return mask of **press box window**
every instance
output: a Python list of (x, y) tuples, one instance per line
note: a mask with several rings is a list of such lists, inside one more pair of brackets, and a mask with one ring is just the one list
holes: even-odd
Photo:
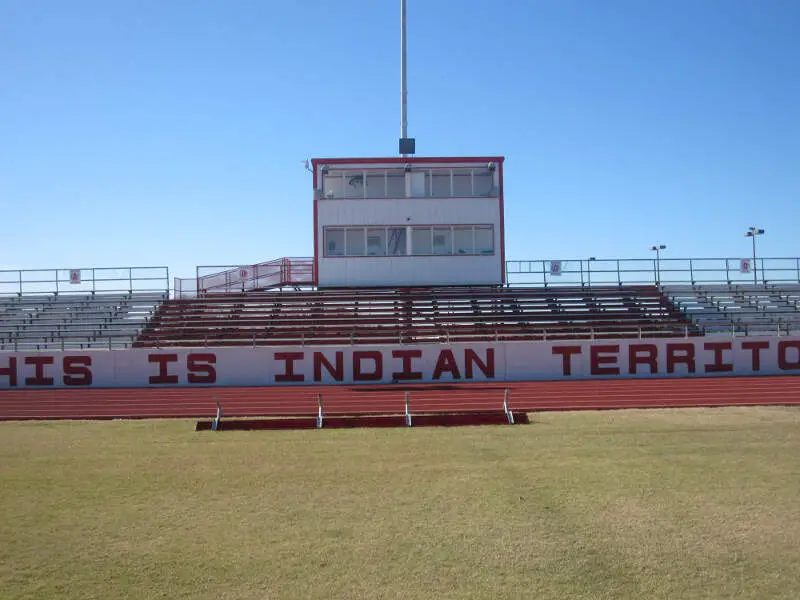
[(451, 228), (433, 228), (433, 253), (439, 255), (447, 255), (452, 254), (452, 235)]
[(429, 227), (416, 227), (412, 229), (412, 252), (416, 255), (428, 255), (433, 254), (432, 233), (432, 229)]
[(367, 255), (372, 256), (381, 256), (386, 255), (386, 230), (382, 228), (380, 229), (367, 229)]
[(406, 227), (387, 228), (388, 236), (388, 255), (398, 256), (407, 254), (407, 250)]
[(469, 197), (473, 195), (472, 186), (472, 169), (453, 169), (453, 176), (452, 195), (455, 197)]
[(366, 186), (365, 195), (369, 198), (381, 198), (387, 196), (387, 180), (385, 172), (373, 172), (366, 175)]
[(391, 171), (393, 170), (387, 170), (386, 175), (386, 196), (392, 198), (401, 198), (406, 196), (405, 172), (401, 170)]
[(325, 229), (325, 245), (326, 255), (331, 256), (344, 256), (345, 252), (345, 231), (342, 229)]
[(347, 228), (345, 236), (346, 248), (345, 252), (347, 256), (363, 256), (365, 253), (365, 232), (364, 228)]
[(432, 172), (431, 179), (431, 197), (451, 197), (451, 180), (449, 171), (436, 170)]
[(492, 195), (494, 190), (494, 176), (492, 171), (486, 170), (479, 170), (477, 169), (473, 171), (473, 196), (480, 197), (487, 197)]
[(494, 231), (492, 226), (475, 226), (475, 250), (476, 254), (494, 254)]
[[(409, 254), (407, 231), (406, 227), (326, 227), (324, 231), (324, 251), (326, 256), (347, 256), (352, 257), (375, 256), (403, 256)], [(492, 225), (460, 225), (458, 226), (442, 226), (412, 227), (411, 232), (411, 254), (416, 256), (435, 255), (494, 255), (494, 229)]]
[(473, 227), (454, 227), (453, 230), (454, 248), (456, 254), (475, 254), (474, 247)]

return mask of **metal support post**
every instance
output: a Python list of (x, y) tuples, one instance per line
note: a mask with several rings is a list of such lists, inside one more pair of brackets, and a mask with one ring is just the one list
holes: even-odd
[(513, 412), (509, 408), (509, 402), (508, 404), (510, 390), (506, 387), (504, 394), (503, 406), (507, 417), (508, 423), (514, 425), (514, 419)]
[(214, 397), (217, 405), (216, 417), (212, 422), (212, 431), (217, 431), (220, 427), (222, 415), (222, 411), (221, 404), (218, 397)]
[(407, 138), (407, 76), (406, 53), (406, 0), (401, 0), (401, 138)]

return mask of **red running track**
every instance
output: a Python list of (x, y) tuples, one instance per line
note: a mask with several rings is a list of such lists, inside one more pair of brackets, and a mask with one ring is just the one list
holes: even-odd
[(180, 417), (191, 418), (213, 417), (216, 412), (216, 397), (221, 402), (224, 416), (294, 416), (317, 415), (317, 394), (321, 397), (325, 415), (387, 414), (404, 412), (405, 393), (409, 392), (411, 413), (427, 413), (457, 411), (482, 411), (502, 409), (505, 390), (509, 388), (509, 407), (515, 411), (594, 410), (603, 409), (748, 405), (779, 405), (800, 404), (800, 376), (744, 377), (665, 379), (634, 379), (493, 383), (276, 387), (240, 388), (194, 388), (7, 390), (0, 391), (0, 420), (51, 419), (156, 418)]

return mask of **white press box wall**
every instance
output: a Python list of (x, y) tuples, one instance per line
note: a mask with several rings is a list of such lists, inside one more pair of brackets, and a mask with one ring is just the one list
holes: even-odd
[[(469, 285), (498, 285), (503, 283), (504, 251), (502, 205), (502, 158), (430, 159), (358, 159), (317, 159), (313, 160), (315, 176), (315, 254), (318, 286), (323, 287)], [(378, 256), (351, 256), (342, 251), (332, 252), (334, 234), (344, 237), (342, 229), (350, 227), (350, 235), (357, 235), (359, 227), (364, 228), (364, 234), (376, 232), (373, 228), (387, 228), (386, 237), (394, 230), (405, 229), (403, 255), (393, 255), (390, 251)], [(453, 241), (453, 254), (419, 254), (414, 241), (428, 227), (456, 226), (462, 233), (451, 232), (450, 238), (464, 234), (466, 226), (475, 226), (474, 241), (480, 233), (483, 246), (476, 246), (475, 254), (460, 254)], [(491, 236), (490, 251), (487, 246), (487, 236)], [(393, 180), (383, 178), (388, 171)]]

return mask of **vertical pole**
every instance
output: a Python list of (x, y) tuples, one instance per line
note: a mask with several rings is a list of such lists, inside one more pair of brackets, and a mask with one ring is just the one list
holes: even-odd
[(222, 414), (222, 410), (220, 402), (218, 397), (214, 397), (217, 407), (216, 417), (212, 422), (212, 430), (217, 431), (220, 425)]
[(506, 388), (504, 394), (504, 399), (503, 403), (505, 412), (507, 417), (508, 423), (513, 425), (514, 421), (513, 412), (509, 408), (508, 402), (509, 396), (509, 390), (510, 389)]
[(754, 231), (752, 236), (753, 258), (753, 267), (754, 281), (754, 285), (757, 285), (757, 274), (756, 251), (756, 236)]
[(542, 260), (541, 263), (542, 272), (543, 280), (543, 284), (546, 289), (547, 286), (547, 282), (546, 265), (546, 261)]
[(658, 262), (656, 258), (653, 263), (653, 266), (654, 282), (657, 286), (658, 284)]
[[(401, 0), (401, 91), (401, 138), (407, 138), (407, 77), (406, 73), (407, 69), (406, 64), (406, 0)], [(404, 159), (407, 155), (403, 154)]]
[(591, 260), (587, 260), (587, 281), (589, 289), (591, 289)]
[(657, 279), (656, 284), (660, 286), (660, 249), (656, 248), (657, 260), (656, 258), (657, 265)]

